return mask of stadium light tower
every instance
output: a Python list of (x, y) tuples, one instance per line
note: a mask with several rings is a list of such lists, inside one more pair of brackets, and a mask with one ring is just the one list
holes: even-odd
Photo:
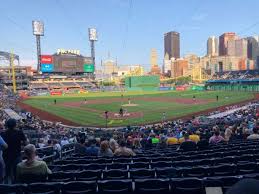
[(44, 36), (44, 23), (41, 21), (32, 21), (33, 32), (34, 33), (32, 34), (36, 36), (37, 52), (37, 72), (40, 72), (40, 65), (41, 49), (40, 40), (40, 36)]
[(97, 41), (97, 30), (94, 28), (90, 28), (88, 29), (89, 35), (89, 39), (91, 46), (91, 56), (93, 63), (94, 67), (94, 71), (96, 70), (95, 59), (95, 41)]

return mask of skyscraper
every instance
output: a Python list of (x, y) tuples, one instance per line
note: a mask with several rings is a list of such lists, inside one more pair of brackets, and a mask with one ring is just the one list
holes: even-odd
[(241, 39), (239, 39), (235, 40), (235, 56), (240, 57), (247, 58), (247, 40), (243, 38)]
[(251, 37), (248, 37), (246, 38), (248, 42), (248, 58), (252, 60), (256, 60), (256, 59), (259, 54), (259, 36), (255, 36)]
[(151, 65), (151, 71), (150, 73), (154, 75), (159, 75), (160, 73), (160, 68), (158, 66), (158, 57), (156, 49), (152, 48), (154, 49), (151, 49), (150, 61)]
[(210, 56), (218, 56), (218, 38), (214, 37), (216, 36), (212, 36), (208, 38), (207, 43), (207, 55)]
[(227, 55), (228, 41), (235, 40), (238, 38), (236, 34), (233, 32), (230, 32), (222, 34), (219, 38), (219, 56), (223, 56)]
[(177, 59), (180, 58), (180, 34), (178, 32), (172, 31), (164, 34), (164, 57), (167, 53), (169, 57), (169, 59), (173, 58)]

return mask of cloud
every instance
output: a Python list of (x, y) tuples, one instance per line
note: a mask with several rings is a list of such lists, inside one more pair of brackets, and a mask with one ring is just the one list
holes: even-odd
[(201, 13), (193, 15), (191, 19), (193, 20), (191, 21), (195, 21), (199, 22), (204, 20), (204, 18), (205, 20), (208, 15), (207, 13)]

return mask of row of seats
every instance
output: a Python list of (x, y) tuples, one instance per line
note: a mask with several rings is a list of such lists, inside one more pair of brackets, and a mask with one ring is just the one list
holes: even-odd
[[(154, 178), (158, 178), (191, 177), (200, 177), (221, 176), (240, 175), (252, 173), (259, 173), (259, 163), (246, 163), (237, 165), (231, 164), (227, 164), (210, 167), (206, 166), (192, 167), (179, 168), (169, 167), (150, 169), (139, 169), (125, 170), (121, 169), (113, 170), (92, 170), (74, 171), (70, 171), (66, 172), (62, 171), (55, 172), (49, 175), (48, 180), (54, 182), (60, 181), (64, 182), (76, 180), (80, 181), (93, 180), (119, 179), (131, 179)], [(26, 180), (30, 182), (35, 182), (34, 179), (23, 178), (24, 182)]]
[(148, 156), (150, 155), (145, 156), (141, 156), (129, 158), (129, 157), (125, 158), (121, 157), (107, 158), (97, 158), (93, 159), (85, 157), (86, 158), (75, 158), (73, 157), (65, 159), (67, 160), (62, 160), (54, 162), (56, 164), (67, 164), (72, 162), (74, 163), (75, 162), (84, 164), (91, 163), (107, 163), (118, 162), (123, 163), (144, 162), (148, 162), (157, 161), (164, 158), (176, 161), (185, 160), (192, 160), (199, 159), (212, 158), (219, 157), (236, 156), (240, 156), (248, 154), (254, 154), (258, 156), (259, 159), (259, 153), (258, 155), (259, 148), (257, 149), (250, 149), (238, 151), (234, 150), (234, 151), (225, 152), (219, 151), (212, 153), (196, 153), (198, 154), (192, 156), (180, 155), (173, 153), (166, 155), (156, 155)]
[(61, 182), (51, 183), (46, 182), (46, 183), (19, 184), (15, 185), (0, 185), (1, 194), (8, 194), (12, 193), (21, 194), (34, 194), (38, 193), (45, 194), (76, 194), (99, 193), (135, 193), (156, 194), (161, 193), (184, 194), (206, 194), (206, 187), (218, 187), (222, 188), (224, 194), (227, 189), (231, 187), (240, 180), (244, 178), (259, 178), (259, 174), (252, 176), (251, 175), (245, 176), (238, 176), (216, 177), (208, 177), (200, 179), (198, 178), (193, 178), (153, 179), (145, 179), (133, 180), (129, 179), (123, 180), (115, 180), (91, 181), (73, 181), (65, 183)]
[(100, 170), (121, 169), (136, 169), (143, 168), (150, 169), (166, 167), (185, 167), (206, 166), (213, 167), (222, 164), (235, 164), (237, 165), (250, 162), (257, 163), (259, 160), (259, 155), (247, 154), (248, 155), (238, 156), (230, 156), (222, 158), (201, 159), (197, 160), (188, 160), (176, 161), (172, 161), (172, 158), (161, 158), (161, 160), (152, 162), (145, 162), (123, 163), (116, 162), (112, 163), (97, 163), (83, 164), (85, 163), (81, 160), (77, 161), (76, 160), (72, 161), (70, 161), (70, 163), (62, 165), (49, 165), (49, 168), (54, 171), (61, 171), (84, 170), (95, 170), (102, 169)]

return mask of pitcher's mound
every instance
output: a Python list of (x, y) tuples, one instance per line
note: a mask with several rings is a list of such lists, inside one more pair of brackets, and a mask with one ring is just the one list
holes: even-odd
[(124, 104), (121, 106), (126, 107), (131, 107), (140, 106), (137, 104)]

